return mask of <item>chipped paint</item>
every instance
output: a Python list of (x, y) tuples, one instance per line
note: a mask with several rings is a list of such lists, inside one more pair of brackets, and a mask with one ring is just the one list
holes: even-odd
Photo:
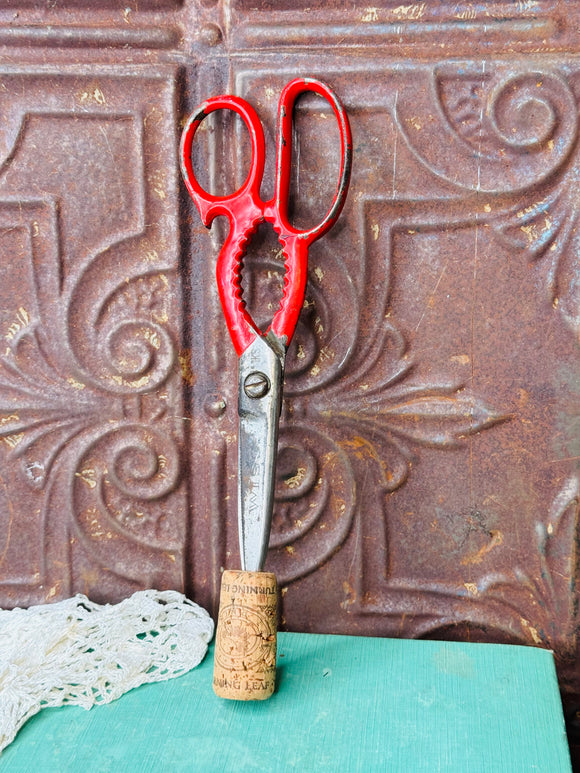
[(30, 324), (30, 316), (28, 311), (22, 306), (20, 306), (17, 311), (14, 320), (8, 325), (8, 331), (5, 336), (5, 340), (12, 341), (18, 332), (19, 332), (25, 328)]
[(16, 448), (23, 439), (25, 434), (22, 431), (21, 433), (17, 433), (5, 436), (2, 439), (6, 445), (8, 445), (12, 449)]
[(455, 18), (462, 20), (469, 20), (471, 21), (477, 19), (477, 9), (470, 5), (454, 14)]
[(524, 630), (529, 634), (536, 645), (542, 645), (543, 642), (537, 630), (526, 618), (520, 617), (520, 622)]
[(116, 375), (111, 376), (112, 381), (119, 386), (136, 388), (137, 389), (141, 388), (147, 385), (150, 381), (150, 375), (147, 374), (136, 380), (128, 379), (124, 379), (122, 376)]
[(159, 350), (161, 345), (158, 332), (149, 328), (143, 328), (142, 333), (143, 337), (149, 342), (154, 349)]
[(284, 484), (287, 488), (291, 489), (295, 489), (299, 487), (302, 483), (306, 475), (307, 471), (306, 467), (298, 467), (296, 473), (292, 476), (288, 478), (284, 479)]
[(145, 252), (144, 257), (145, 261), (152, 263), (153, 263), (159, 260), (159, 256), (157, 251), (154, 249), (150, 249)]
[(406, 5), (401, 5), (393, 9), (392, 12), (393, 16), (400, 20), (406, 20), (411, 21), (420, 19), (424, 16), (426, 8), (426, 2), (418, 3)]
[(73, 377), (72, 376), (67, 378), (67, 383), (69, 383), (73, 388), (78, 390), (82, 390), (86, 388), (85, 384), (77, 380)]
[(81, 92), (76, 97), (78, 102), (82, 105), (96, 104), (100, 106), (103, 106), (107, 104), (104, 92), (99, 85), (94, 86), (94, 87)]
[(91, 489), (95, 489), (97, 485), (96, 474), (95, 469), (91, 468), (86, 468), (74, 474), (78, 478)]
[(361, 17), (361, 22), (366, 23), (370, 23), (378, 21), (378, 7), (366, 7)]

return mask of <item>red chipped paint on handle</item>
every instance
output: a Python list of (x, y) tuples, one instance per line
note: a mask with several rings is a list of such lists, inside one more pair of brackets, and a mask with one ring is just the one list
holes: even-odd
[[(254, 109), (240, 97), (226, 95), (210, 98), (199, 106), (190, 117), (182, 133), (180, 152), (181, 170), (188, 190), (199, 211), (204, 224), (208, 227), (217, 215), (226, 215), (231, 229), (219, 255), (217, 266), (218, 289), (227, 325), (238, 356), (242, 353), (261, 332), (246, 309), (241, 294), (241, 264), (247, 244), (261, 222), (272, 223), (283, 249), (286, 270), (284, 292), (280, 307), (274, 315), (269, 330), (288, 344), (292, 338), (303, 302), (307, 278), (308, 247), (327, 232), (336, 221), (344, 204), (349, 184), (352, 158), (352, 142), (350, 128), (345, 109), (330, 87), (316, 79), (298, 78), (287, 84), (279, 97), (275, 194), (272, 200), (263, 202), (260, 195), (265, 159), (265, 146), (262, 126)], [(314, 92), (327, 100), (333, 109), (339, 127), (341, 147), (341, 164), (337, 189), (329, 210), (321, 222), (310, 229), (295, 229), (288, 220), (288, 205), (291, 173), (293, 110), (297, 98), (304, 92)], [(200, 186), (193, 171), (191, 152), (195, 133), (206, 116), (219, 109), (229, 109), (240, 115), (249, 132), (252, 151), (250, 170), (243, 185), (232, 194), (220, 197), (211, 195)]]

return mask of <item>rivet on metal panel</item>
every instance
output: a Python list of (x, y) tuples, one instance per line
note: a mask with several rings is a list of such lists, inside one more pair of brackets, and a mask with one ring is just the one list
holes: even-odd
[(211, 418), (218, 418), (224, 414), (227, 406), (225, 399), (220, 394), (212, 393), (205, 397), (203, 408), (206, 414)]
[(199, 38), (201, 42), (210, 47), (213, 47), (217, 45), (222, 41), (223, 35), (219, 26), (212, 23), (207, 23), (201, 27), (199, 34)]

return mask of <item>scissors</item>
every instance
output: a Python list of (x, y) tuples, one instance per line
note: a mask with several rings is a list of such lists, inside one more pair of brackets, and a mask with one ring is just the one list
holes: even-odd
[[(323, 236), (336, 221), (344, 205), (350, 179), (352, 148), (350, 127), (344, 107), (328, 85), (310, 78), (297, 78), (286, 85), (281, 93), (278, 108), (277, 145), (274, 198), (264, 202), (259, 195), (266, 160), (263, 128), (255, 111), (243, 98), (231, 95), (213, 97), (202, 103), (189, 118), (183, 130), (180, 147), (180, 165), (185, 184), (200, 213), (204, 225), (209, 227), (216, 216), (225, 215), (229, 222), (229, 232), (217, 260), (217, 282), (222, 307), (231, 338), (239, 359), (238, 378), (238, 527), (242, 570), (262, 572), (268, 548), (273, 506), (279, 418), (281, 409), (285, 354), (292, 338), (303, 303), (307, 278), (308, 249), (313, 242)], [(292, 151), (293, 109), (298, 96), (306, 92), (312, 92), (324, 98), (333, 109), (340, 133), (340, 169), (337, 190), (326, 216), (312, 228), (301, 230), (290, 224), (288, 212)], [(248, 176), (239, 189), (226, 196), (213, 196), (201, 187), (195, 176), (192, 163), (192, 144), (198, 127), (208, 115), (220, 109), (232, 110), (241, 117), (249, 133), (251, 144), (251, 162)], [(242, 297), (241, 281), (242, 261), (249, 242), (262, 222), (271, 223), (282, 246), (286, 271), (283, 297), (268, 329), (263, 333), (249, 313)]]

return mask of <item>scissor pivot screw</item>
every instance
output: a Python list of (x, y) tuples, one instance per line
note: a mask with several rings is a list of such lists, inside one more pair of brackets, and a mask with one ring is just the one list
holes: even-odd
[(270, 391), (270, 380), (264, 373), (256, 371), (249, 374), (244, 381), (244, 390), (246, 395), (250, 398), (262, 398)]

